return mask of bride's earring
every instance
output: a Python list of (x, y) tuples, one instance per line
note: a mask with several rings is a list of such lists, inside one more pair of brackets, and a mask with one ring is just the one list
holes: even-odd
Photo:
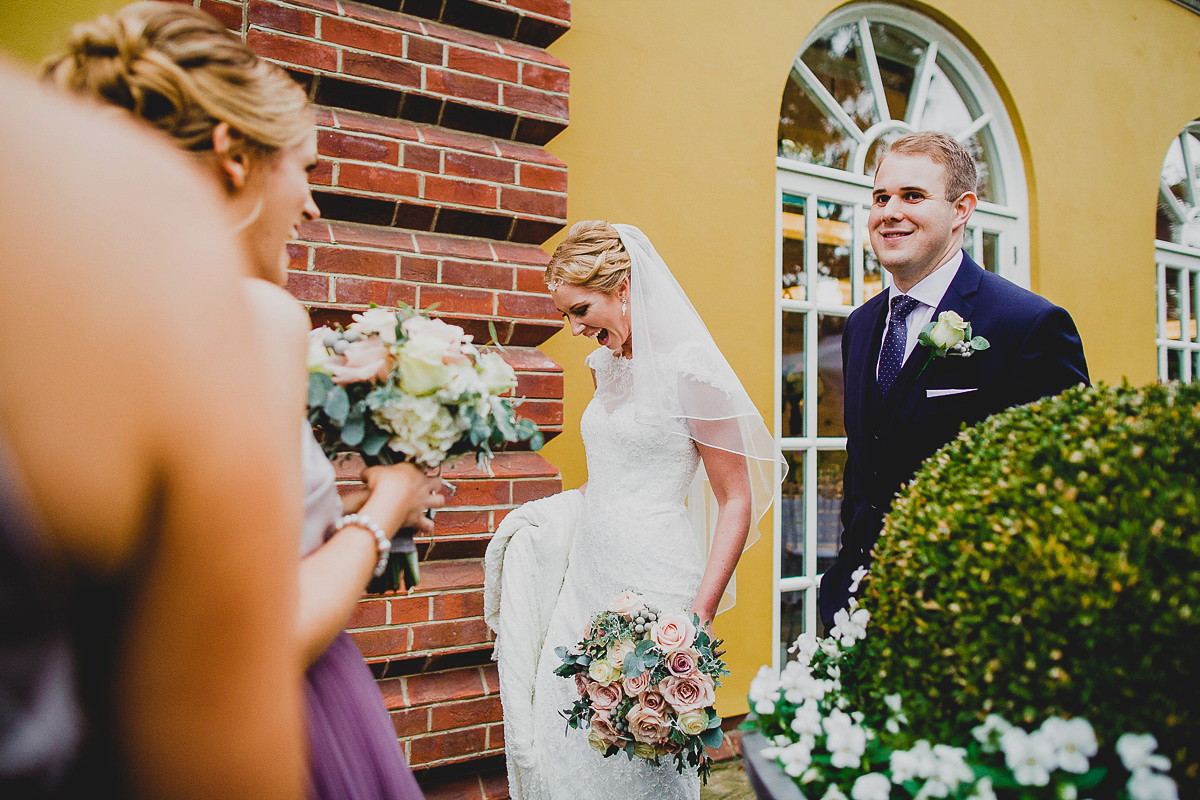
[(627, 300), (623, 297), (621, 301), (622, 309), (622, 316), (625, 316), (627, 311)]

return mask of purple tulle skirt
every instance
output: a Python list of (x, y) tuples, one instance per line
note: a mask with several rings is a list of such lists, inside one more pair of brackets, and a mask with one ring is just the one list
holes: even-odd
[(358, 648), (343, 631), (308, 671), (306, 683), (310, 769), (309, 797), (315, 800), (423, 800), (423, 795), (403, 757), (379, 690)]

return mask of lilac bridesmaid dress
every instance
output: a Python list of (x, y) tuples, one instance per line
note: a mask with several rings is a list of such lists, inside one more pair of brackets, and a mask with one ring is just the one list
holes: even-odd
[[(404, 759), (378, 687), (357, 646), (343, 630), (305, 675), (310, 768), (309, 797), (315, 800), (423, 800), (423, 794)], [(302, 556), (318, 548), (343, 510), (335, 485), (335, 471), (306, 425), (304, 448), (305, 524), (301, 548)]]

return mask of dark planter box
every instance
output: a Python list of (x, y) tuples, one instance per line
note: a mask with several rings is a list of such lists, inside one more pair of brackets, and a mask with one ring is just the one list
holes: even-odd
[(806, 800), (805, 796), (786, 773), (776, 763), (761, 756), (759, 752), (770, 744), (761, 733), (747, 731), (742, 734), (741, 747), (744, 767), (750, 783), (759, 800)]

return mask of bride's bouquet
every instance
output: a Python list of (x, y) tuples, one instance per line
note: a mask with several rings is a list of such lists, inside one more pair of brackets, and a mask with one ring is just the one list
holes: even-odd
[(706, 783), (712, 762), (704, 747), (718, 748), (722, 740), (721, 719), (714, 710), (714, 691), (728, 671), (718, 649), (721, 641), (712, 639), (693, 614), (660, 611), (647, 605), (639, 594), (623, 591), (592, 619), (580, 640), (573, 648), (559, 647), (554, 651), (564, 662), (554, 671), (559, 676), (574, 679), (580, 699), (562, 713), (570, 728), (589, 729), (589, 744), (608, 758), (623, 751), (629, 759), (639, 757), (658, 764), (661, 756), (672, 756), (679, 774), (690, 764)]
[[(344, 330), (320, 326), (309, 333), (308, 416), (325, 453), (331, 457), (357, 452), (368, 466), (410, 461), (429, 469), (437, 469), (450, 457), (474, 452), (482, 468), (487, 466), (495, 449), (511, 442), (527, 442), (534, 450), (542, 445), (542, 437), (532, 420), (515, 418), (514, 399), (504, 396), (516, 386), (516, 374), (497, 352), (481, 352), (462, 328), (429, 317), (407, 306), (395, 311), (374, 307), (357, 315)], [(393, 542), (393, 554), (383, 580), (373, 588), (398, 589), (403, 568), (409, 587), (417, 581), (417, 558), (411, 537), (397, 537)]]

